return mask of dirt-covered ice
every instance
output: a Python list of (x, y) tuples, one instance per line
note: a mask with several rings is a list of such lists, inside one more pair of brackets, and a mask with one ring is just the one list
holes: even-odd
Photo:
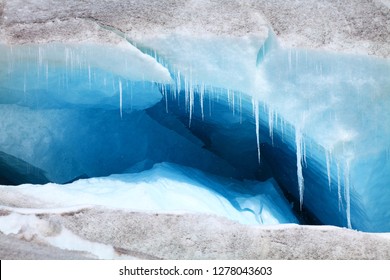
[(332, 50), (340, 52), (368, 54), (383, 57), (390, 57), (390, 6), (388, 0), (361, 0), (345, 1), (327, 0), (319, 1), (311, 0), (287, 1), (247, 0), (243, 1), (233, 0), (226, 1), (218, 0), (197, 0), (187, 1), (183, 0), (119, 1), (87, 0), (83, 1), (71, 0), (66, 1), (56, 0), (25, 1), (21, 0), (1, 0), (0, 8), (1, 41), (13, 43), (92, 40), (106, 42), (117, 42), (117, 38), (109, 31), (100, 27), (102, 25), (121, 31), (134, 41), (141, 41), (145, 37), (161, 34), (183, 33), (195, 35), (211, 34), (216, 35), (240, 36), (265, 34), (268, 24), (272, 26), (282, 43), (287, 46)]
[[(42, 259), (75, 258), (82, 259), (86, 258), (107, 257), (104, 253), (108, 247), (114, 249), (110, 258), (121, 259), (390, 259), (390, 239), (374, 234), (369, 234), (335, 227), (286, 225), (269, 227), (251, 226), (246, 226), (215, 216), (196, 214), (187, 214), (181, 215), (156, 213), (132, 212), (99, 208), (85, 208), (72, 211), (65, 211), (61, 213), (45, 212), (41, 210), (31, 214), (19, 214), (12, 212), (2, 212), (3, 218), (9, 215), (19, 215), (24, 220), (32, 220), (46, 226), (40, 228), (35, 226), (33, 237), (25, 224), (16, 235), (10, 236), (0, 235), (0, 259)], [(84, 246), (82, 252), (62, 250), (49, 245), (51, 240), (57, 236), (58, 243), (65, 243), (69, 238), (69, 231), (85, 244), (96, 244), (92, 247)], [(29, 236), (30, 243), (14, 237), (25, 239)], [(47, 229), (53, 229), (54, 225), (58, 225), (55, 231)], [(12, 242), (13, 246), (9, 246), (7, 242)]]

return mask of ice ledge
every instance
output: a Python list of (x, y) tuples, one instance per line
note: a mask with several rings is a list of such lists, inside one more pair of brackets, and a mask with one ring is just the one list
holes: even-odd
[(87, 0), (82, 2), (75, 0), (64, 1), (56, 0), (27, 1), (19, 0), (0, 0), (0, 41), (15, 43), (62, 41), (77, 41), (94, 40), (115, 43), (118, 38), (101, 29), (95, 22), (111, 26), (122, 31), (135, 41), (142, 41), (145, 36), (149, 38), (159, 34), (185, 33), (196, 36), (207, 34), (238, 37), (249, 35), (264, 35), (264, 25), (271, 24), (284, 46), (291, 47), (302, 47), (372, 55), (383, 57), (390, 57), (390, 12), (388, 0), (375, 1), (365, 0), (341, 1), (323, 1), (319, 3), (313, 0), (295, 1), (238, 0), (224, 1), (220, 0), (204, 1), (165, 0), (108, 2), (100, 0)]

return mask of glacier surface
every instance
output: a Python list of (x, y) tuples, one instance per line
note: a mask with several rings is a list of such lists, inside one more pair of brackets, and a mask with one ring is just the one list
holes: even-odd
[[(125, 41), (116, 47), (88, 44), (58, 44), (3, 46), (0, 57), (0, 94), (2, 122), (0, 126), (1, 180), (5, 183), (21, 184), (20, 177), (26, 182), (37, 183), (55, 182), (65, 183), (84, 177), (106, 176), (115, 173), (142, 172), (161, 162), (175, 163), (178, 170), (185, 166), (235, 180), (249, 179), (266, 181), (272, 176), (299, 210), (304, 210), (324, 224), (336, 225), (367, 231), (390, 231), (390, 184), (388, 107), (390, 86), (390, 62), (383, 59), (279, 47), (276, 36), (270, 31), (268, 36), (219, 36), (191, 37), (181, 32), (148, 37), (133, 43), (137, 48)], [(281, 204), (274, 195), (272, 216), (278, 221), (292, 221), (291, 214), (284, 205), (284, 219), (277, 210)], [(218, 184), (217, 191), (223, 193), (223, 184)], [(245, 185), (240, 187), (256, 197)], [(188, 182), (193, 174), (182, 181)]]

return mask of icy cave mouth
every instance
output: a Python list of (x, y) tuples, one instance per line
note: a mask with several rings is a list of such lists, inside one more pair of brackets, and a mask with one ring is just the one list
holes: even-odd
[[(187, 53), (181, 50), (180, 41), (175, 37), (154, 42), (159, 54), (147, 48), (138, 49), (126, 43), (116, 46), (93, 44), (62, 44), (1, 46), (0, 65), (0, 115), (0, 185), (38, 184), (34, 190), (24, 190), (31, 195), (52, 202), (64, 196), (70, 201), (80, 199), (87, 204), (98, 200), (103, 205), (112, 206), (122, 198), (124, 188), (132, 199), (122, 202), (135, 205), (144, 199), (152, 210), (179, 211), (171, 205), (180, 205), (190, 211), (202, 208), (204, 197), (211, 198), (204, 212), (218, 214), (246, 223), (268, 224), (297, 222), (335, 225), (367, 231), (390, 231), (388, 206), (390, 201), (388, 147), (386, 140), (390, 130), (383, 120), (387, 118), (386, 108), (390, 69), (388, 61), (363, 57), (332, 55), (326, 53), (280, 49), (271, 35), (258, 50), (258, 41), (246, 40), (242, 43), (220, 40), (212, 41), (186, 42), (183, 47), (196, 46)], [(88, 186), (91, 192), (105, 193), (111, 200), (85, 195)], [(200, 192), (180, 192), (189, 185)], [(229, 46), (234, 43), (239, 53), (233, 53)]]
[[(62, 205), (72, 201), (76, 204), (95, 204), (136, 210), (202, 212), (220, 215), (247, 224), (273, 224), (298, 222), (288, 201), (272, 176), (272, 172), (263, 160), (259, 166), (255, 128), (251, 115), (243, 109), (234, 114), (225, 99), (228, 90), (214, 88), (210, 91), (206, 88), (190, 90), (192, 103), (195, 95), (202, 94), (202, 104), (189, 113), (185, 108), (189, 100), (188, 85), (183, 77), (183, 89), (145, 78), (143, 73), (131, 68), (140, 67), (149, 75), (155, 73), (155, 79), (164, 79), (164, 72), (137, 53), (141, 62), (126, 69), (127, 77), (123, 75), (121, 67), (126, 68), (130, 61), (107, 68), (97, 55), (106, 50), (95, 46), (74, 46), (56, 44), (46, 46), (36, 45), (13, 47), (3, 46), (1, 93), (2, 135), (0, 157), (0, 185), (31, 186), (33, 190), (28, 194), (52, 204), (56, 201)], [(95, 196), (85, 198), (87, 193), (103, 191), (108, 188), (112, 190), (106, 193), (108, 199)], [(80, 184), (85, 188), (79, 195), (71, 198), (70, 194), (79, 191)], [(121, 204), (121, 191), (126, 193), (126, 202)], [(119, 64), (116, 56), (110, 55), (110, 62), (115, 61)], [(241, 105), (252, 101), (241, 97)], [(219, 95), (224, 102), (218, 102), (215, 95)], [(61, 197), (68, 197), (67, 201), (57, 201)], [(88, 47), (93, 49), (93, 55), (89, 53)], [(140, 194), (137, 190), (146, 187)], [(124, 184), (126, 191), (121, 190)]]

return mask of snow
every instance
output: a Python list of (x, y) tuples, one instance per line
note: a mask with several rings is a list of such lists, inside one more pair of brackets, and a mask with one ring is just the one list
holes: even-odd
[[(161, 164), (155, 166), (150, 170), (132, 174), (113, 175), (106, 177), (79, 180), (67, 185), (48, 184), (44, 185), (23, 185), (16, 187), (0, 187), (1, 191), (14, 191), (23, 196), (27, 196), (35, 200), (39, 200), (42, 208), (87, 207), (93, 205), (137, 211), (200, 213), (206, 213), (224, 217), (246, 224), (261, 224), (290, 223), (297, 222), (287, 203), (282, 197), (275, 182), (268, 181), (263, 183), (249, 182), (241, 183), (237, 181), (211, 176), (196, 170), (169, 164)], [(240, 193), (244, 190), (250, 188), (254, 191), (247, 193)]]
[(59, 224), (53, 224), (53, 222), (41, 220), (34, 215), (23, 215), (15, 213), (11, 213), (10, 215), (0, 217), (0, 231), (7, 235), (11, 234), (16, 235), (21, 239), (38, 242), (43, 242), (58, 248), (66, 250), (71, 250), (88, 252), (96, 256), (101, 259), (114, 259), (116, 256), (112, 246), (84, 240)]

